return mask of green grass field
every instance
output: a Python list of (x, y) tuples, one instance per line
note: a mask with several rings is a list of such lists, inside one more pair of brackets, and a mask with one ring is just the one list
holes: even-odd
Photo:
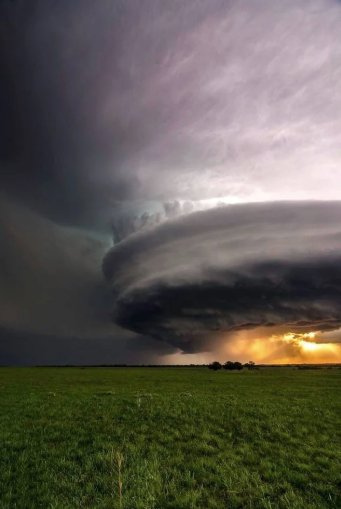
[(74, 509), (79, 508), (102, 509), (279, 508), (341, 508), (341, 370), (300, 371), (289, 368), (265, 368), (256, 372), (213, 372), (204, 368), (85, 368), (0, 368), (0, 509)]

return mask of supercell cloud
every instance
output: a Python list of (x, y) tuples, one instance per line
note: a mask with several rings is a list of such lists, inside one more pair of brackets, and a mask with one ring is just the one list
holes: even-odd
[(268, 328), (270, 337), (279, 328), (285, 332), (299, 333), (338, 330), (341, 326), (340, 308), (341, 304), (341, 202), (279, 202), (275, 203), (224, 206), (207, 211), (199, 212), (165, 223), (154, 229), (133, 235), (110, 250), (103, 262), (104, 275), (111, 285), (114, 297), (113, 321), (136, 332), (167, 341), (185, 351), (194, 352), (210, 348), (210, 341), (223, 333), (227, 338), (237, 332), (262, 327)]
[[(314, 341), (339, 343), (340, 275), (339, 190), (341, 186), (341, 2), (335, 0), (75, 0), (1, 0), (0, 11), (0, 188), (9, 198), (0, 197), (0, 330), (20, 332), (45, 338), (53, 336), (66, 342), (71, 338), (104, 341), (127, 338), (132, 360), (140, 344), (153, 345), (154, 352), (200, 352), (227, 342), (242, 345), (241, 337), (254, 337), (260, 330), (267, 338), (320, 330)], [(115, 245), (104, 258), (103, 269), (108, 285), (101, 274), (102, 259), (114, 240)], [(112, 320), (128, 331), (123, 332), (110, 321), (109, 312), (112, 305)]]

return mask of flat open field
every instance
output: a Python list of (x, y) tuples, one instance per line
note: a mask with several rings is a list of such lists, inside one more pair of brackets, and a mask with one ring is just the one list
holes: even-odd
[(300, 371), (289, 368), (266, 368), (253, 372), (213, 372), (204, 368), (0, 368), (0, 509), (7, 509), (108, 509), (275, 508), (302, 509), (341, 508), (341, 369)]

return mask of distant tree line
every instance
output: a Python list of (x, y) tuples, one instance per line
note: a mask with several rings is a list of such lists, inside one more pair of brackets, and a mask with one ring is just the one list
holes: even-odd
[(126, 364), (119, 363), (115, 364), (106, 364), (82, 365), (78, 364), (56, 365), (49, 364), (47, 365), (38, 365), (32, 366), (38, 368), (207, 368), (208, 364), (175, 364), (173, 365), (169, 364), (165, 365), (159, 364)]
[(208, 368), (214, 370), (226, 369), (227, 370), (240, 370), (245, 368), (251, 370), (258, 370), (261, 368), (291, 368), (301, 370), (330, 369), (336, 368), (341, 369), (341, 363), (312, 364), (259, 364), (257, 365), (252, 361), (243, 364), (238, 362), (227, 361), (224, 365), (216, 361), (209, 364), (176, 364), (172, 365), (150, 364), (124, 364), (120, 363), (114, 364), (106, 364), (82, 365), (78, 364), (58, 365), (47, 364), (43, 365), (19, 366), (21, 365), (4, 365), (0, 364), (0, 368), (13, 367), (20, 367), (25, 368), (29, 367), (40, 368), (76, 368), (80, 369), (91, 368)]
[(237, 361), (237, 362), (228, 361), (224, 364), (222, 365), (219, 361), (215, 361), (208, 365), (208, 368), (215, 371), (223, 369), (230, 371), (240, 371), (244, 368), (248, 368), (246, 369), (251, 370), (259, 369), (259, 366), (256, 366), (255, 362), (251, 361), (247, 363), (243, 364), (242, 363)]
[(244, 367), (250, 370), (255, 369), (260, 369), (253, 361), (243, 364), (241, 362), (237, 362), (227, 361), (224, 365), (217, 361), (210, 364), (179, 364), (170, 365), (170, 364), (165, 365), (157, 364), (126, 364), (122, 363), (112, 364), (81, 365), (75, 365), (71, 364), (67, 365), (37, 365), (33, 367), (48, 368), (204, 368), (208, 368), (217, 371), (215, 370), (225, 369), (231, 371), (236, 370), (241, 371)]

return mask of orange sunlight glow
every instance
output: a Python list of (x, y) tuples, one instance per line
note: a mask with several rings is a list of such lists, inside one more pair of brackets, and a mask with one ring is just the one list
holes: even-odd
[(305, 351), (310, 352), (317, 352), (322, 346), (322, 349), (327, 345), (323, 344), (318, 344), (313, 341), (316, 336), (321, 333), (319, 330), (314, 332), (302, 333), (287, 333), (282, 336), (274, 336), (270, 339), (274, 338), (277, 339), (281, 339), (290, 343), (290, 341)]
[(296, 347), (303, 354), (314, 354), (309, 360), (309, 356), (305, 356), (305, 360), (315, 362), (319, 362), (319, 357), (321, 358), (321, 362), (326, 362), (326, 356), (327, 358), (331, 355), (333, 357), (339, 353), (339, 345), (334, 344), (330, 343), (317, 343), (313, 340), (322, 333), (319, 331), (311, 331), (313, 332), (301, 333), (287, 333), (282, 335), (275, 335), (270, 338), (270, 341), (283, 341), (288, 343)]
[(249, 331), (241, 331), (236, 336), (225, 343), (223, 357), (245, 361), (249, 358), (258, 363), (272, 364), (319, 363), (335, 363), (340, 362), (341, 356), (341, 343), (320, 342), (324, 335), (319, 331), (313, 331), (301, 333), (291, 332), (269, 335), (269, 331), (264, 328)]
[(233, 335), (220, 336), (221, 340), (215, 343), (215, 348), (204, 352), (185, 355), (179, 352), (163, 357), (163, 364), (207, 363), (217, 360), (224, 363), (228, 360), (237, 360), (245, 363), (251, 359), (257, 363), (272, 364), (296, 364), (341, 363), (341, 343), (328, 342), (329, 335), (318, 331), (313, 331), (301, 333), (293, 332), (285, 332), (280, 327), (272, 331), (276, 334), (269, 334), (269, 328), (261, 327), (257, 329), (240, 331)]

